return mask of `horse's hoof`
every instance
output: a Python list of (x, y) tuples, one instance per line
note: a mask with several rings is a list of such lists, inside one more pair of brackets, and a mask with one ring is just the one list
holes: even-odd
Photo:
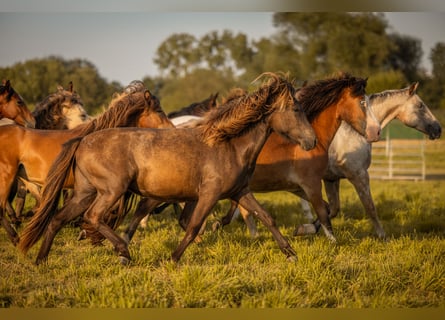
[(121, 264), (121, 265), (126, 266), (130, 263), (130, 259), (124, 256), (119, 256), (119, 260)]
[(314, 225), (315, 224), (302, 224), (304, 225), (300, 225), (294, 232), (293, 235), (296, 236), (302, 236), (316, 233), (316, 229)]
[(295, 263), (298, 261), (297, 256), (291, 255), (290, 257), (289, 255), (286, 259), (288, 262)]
[(86, 239), (86, 230), (82, 229), (79, 233), (78, 238), (77, 236), (77, 241), (80, 241)]
[(221, 228), (221, 224), (222, 225), (220, 221), (217, 221), (213, 223), (212, 226), (212, 231), (215, 232), (220, 228)]
[(198, 235), (194, 240), (194, 242), (198, 244), (202, 242), (203, 241), (202, 237)]

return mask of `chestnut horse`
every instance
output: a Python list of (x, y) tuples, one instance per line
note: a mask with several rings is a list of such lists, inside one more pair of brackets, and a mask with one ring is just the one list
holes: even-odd
[(13, 121), (17, 124), (27, 127), (34, 128), (36, 123), (34, 117), (24, 101), (20, 95), (12, 88), (9, 80), (7, 80), (2, 82), (0, 86), (0, 120), (4, 118), (9, 119)]
[[(128, 126), (151, 127), (173, 127), (160, 106), (158, 99), (147, 90), (144, 92), (138, 91), (130, 94), (126, 93), (118, 95), (113, 99), (105, 112), (89, 122), (78, 126), (70, 130), (44, 130), (28, 129), (14, 125), (0, 126), (0, 149), (9, 151), (0, 153), (0, 212), (3, 226), (7, 231), (9, 237), (15, 245), (18, 241), (18, 236), (8, 223), (3, 211), (7, 204), (11, 189), (16, 178), (30, 182), (36, 186), (35, 190), (31, 190), (36, 199), (40, 199), (40, 193), (38, 187), (44, 184), (47, 174), (52, 163), (62, 149), (62, 144), (75, 137), (82, 137), (92, 132), (108, 128)], [(70, 178), (63, 187), (72, 188), (73, 182)]]
[[(316, 81), (301, 88), (297, 93), (297, 97), (306, 113), (315, 105), (322, 105), (327, 107), (316, 116), (308, 116), (317, 136), (317, 144), (315, 148), (309, 151), (303, 150), (297, 145), (289, 143), (276, 134), (272, 134), (259, 155), (255, 171), (250, 182), (250, 188), (254, 192), (289, 191), (309, 201), (313, 207), (328, 239), (335, 242), (329, 215), (329, 207), (322, 197), (322, 178), (328, 166), (328, 149), (342, 121), (347, 123), (362, 136), (366, 136), (368, 141), (377, 141), (380, 133), (380, 127), (372, 112), (367, 106), (365, 92), (366, 80), (345, 74), (340, 76)], [(232, 207), (222, 221), (222, 225), (226, 225), (231, 221), (236, 205), (232, 203)], [(241, 212), (246, 221), (249, 217), (249, 212), (240, 207)], [(249, 225), (254, 225), (251, 220)]]
[[(273, 219), (258, 203), (249, 189), (248, 182), (255, 167), (256, 158), (270, 133), (275, 130), (294, 143), (300, 143), (304, 149), (312, 149), (316, 143), (315, 134), (294, 96), (295, 90), (291, 83), (283, 77), (269, 73), (270, 80), (254, 92), (213, 110), (207, 114), (202, 124), (193, 128), (156, 130), (131, 128), (107, 130), (93, 133), (81, 139), (73, 139), (65, 145), (59, 157), (55, 160), (42, 191), (42, 201), (37, 211), (23, 232), (19, 247), (24, 253), (43, 236), (43, 241), (36, 260), (37, 265), (47, 259), (54, 237), (65, 224), (81, 215), (111, 242), (119, 256), (121, 263), (126, 264), (130, 259), (128, 243), (103, 221), (103, 217), (120, 197), (129, 190), (148, 198), (149, 211), (164, 201), (189, 202), (192, 213), (183, 239), (171, 257), (176, 263), (197, 234), (206, 217), (219, 199), (230, 198), (248, 208), (269, 228), (283, 253), (291, 259), (296, 257), (296, 253), (275, 225)], [(60, 211), (56, 212), (57, 200), (66, 178), (73, 169), (75, 178), (74, 195)], [(134, 216), (127, 234), (129, 240), (144, 215)]]

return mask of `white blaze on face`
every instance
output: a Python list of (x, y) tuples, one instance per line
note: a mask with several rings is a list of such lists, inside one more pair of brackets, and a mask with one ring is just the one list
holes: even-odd
[(63, 113), (66, 119), (65, 122), (68, 129), (70, 129), (74, 128), (83, 123), (87, 122), (91, 120), (90, 117), (83, 108), (83, 107), (77, 104), (75, 105), (74, 105), (69, 108), (63, 108)]

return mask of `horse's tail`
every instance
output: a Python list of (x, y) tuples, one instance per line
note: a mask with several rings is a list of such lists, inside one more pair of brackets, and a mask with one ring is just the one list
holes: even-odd
[(41, 237), (55, 214), (61, 195), (65, 181), (69, 176), (70, 172), (74, 172), (75, 160), (75, 153), (83, 137), (78, 137), (70, 140), (64, 144), (60, 153), (53, 163), (48, 173), (45, 184), (42, 190), (40, 203), (31, 219), (24, 229), (22, 233), (18, 248), (25, 254)]

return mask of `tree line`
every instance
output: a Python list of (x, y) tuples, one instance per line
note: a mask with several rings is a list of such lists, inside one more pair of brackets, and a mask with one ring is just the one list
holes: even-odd
[[(141, 80), (160, 98), (165, 111), (171, 111), (203, 99), (216, 92), (222, 96), (235, 86), (249, 88), (252, 80), (262, 73), (268, 71), (286, 71), (300, 84), (307, 80), (322, 78), (340, 71), (345, 71), (368, 79), (367, 93), (371, 93), (389, 89), (402, 88), (415, 81), (420, 81), (419, 92), (427, 105), (434, 109), (445, 109), (445, 43), (437, 43), (428, 55), (432, 65), (432, 71), (429, 75), (420, 65), (422, 54), (421, 39), (388, 31), (389, 25), (383, 13), (280, 13), (273, 14), (273, 24), (276, 30), (272, 37), (253, 40), (241, 32), (235, 33), (229, 30), (211, 31), (199, 38), (187, 33), (173, 34), (163, 41), (157, 49), (153, 62), (161, 72), (156, 76), (148, 76)], [(98, 112), (107, 104), (114, 92), (122, 89), (122, 84), (115, 82), (110, 83), (101, 77), (93, 64), (83, 59), (66, 60), (61, 57), (50, 56), (42, 59), (34, 59), (5, 68), (0, 68), (0, 75), (11, 80), (14, 86), (30, 104), (40, 101), (55, 89), (58, 84), (65, 85), (71, 80), (84, 101), (87, 111), (91, 114)]]

